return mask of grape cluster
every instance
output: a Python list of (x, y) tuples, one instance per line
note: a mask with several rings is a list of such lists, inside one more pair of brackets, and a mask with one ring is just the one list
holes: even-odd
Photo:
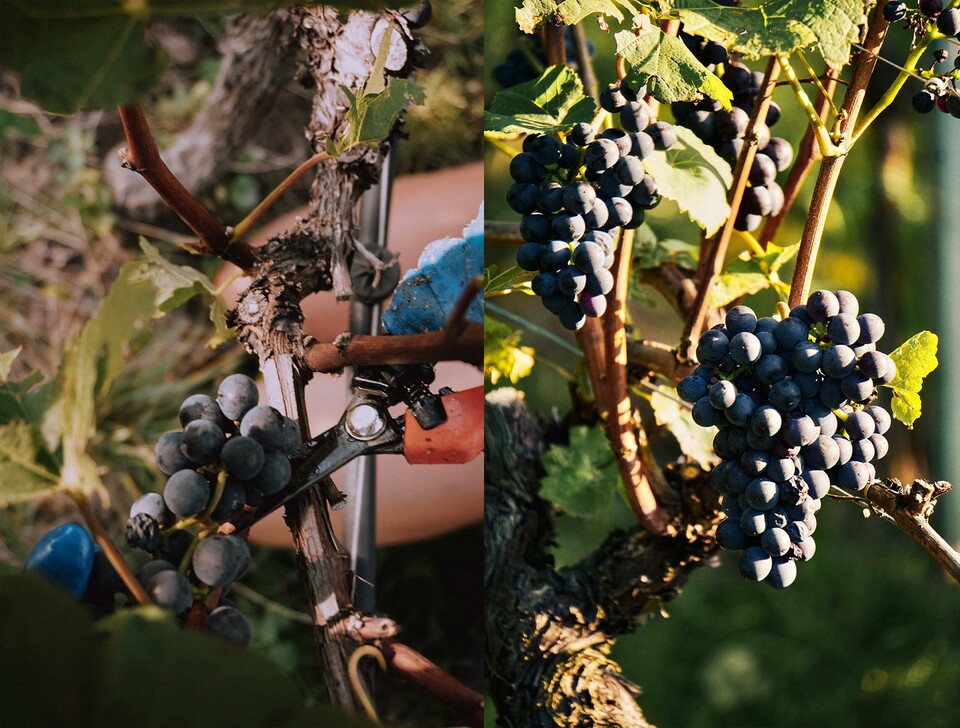
[(811, 294), (806, 304), (796, 306), (784, 320), (758, 316), (747, 306), (733, 307), (723, 323), (703, 333), (695, 350), (700, 366), (677, 385), (678, 397), (693, 405), (692, 418), (701, 427), (718, 427), (713, 448), (722, 461), (711, 473), (712, 486), (722, 495), (721, 506), (726, 517), (717, 528), (717, 541), (723, 548), (741, 550), (740, 570), (744, 577), (783, 589), (796, 579), (796, 563), (813, 557), (816, 514), (832, 484), (859, 492), (877, 477), (874, 464), (889, 451), (885, 435), (892, 422), (888, 411), (874, 403), (878, 385), (889, 383), (897, 376), (895, 362), (875, 346), (884, 333), (884, 322), (873, 313), (860, 314), (857, 299), (850, 292), (820, 290)]
[[(732, 109), (725, 111), (719, 102), (709, 98), (696, 102), (682, 101), (672, 103), (671, 109), (677, 124), (688, 128), (702, 140), (713, 147), (725, 161), (734, 166), (744, 146), (744, 136), (763, 81), (763, 73), (753, 72), (741, 63), (730, 62), (724, 45), (682, 32), (680, 37), (693, 55), (711, 71), (723, 64), (722, 80), (733, 95)], [(786, 139), (771, 136), (770, 128), (780, 119), (781, 109), (771, 100), (763, 123), (758, 123), (754, 131), (758, 140), (757, 151), (748, 175), (748, 182), (735, 224), (736, 229), (743, 231), (755, 231), (764, 217), (778, 214), (784, 205), (784, 193), (776, 181), (776, 175), (789, 167), (793, 159), (793, 148)]]
[[(944, 0), (921, 0), (919, 4), (919, 12), (908, 12), (907, 4), (899, 0), (892, 0), (884, 5), (882, 11), (885, 19), (892, 23), (902, 21), (917, 34), (924, 34), (927, 24), (932, 19), (939, 33), (948, 38), (960, 38), (960, 10), (953, 8), (944, 9)], [(911, 103), (915, 111), (925, 114), (937, 109), (956, 118), (960, 118), (960, 93), (956, 84), (960, 76), (960, 52), (954, 58), (954, 70), (928, 79), (923, 88), (912, 96)], [(939, 49), (934, 51), (934, 66), (946, 60), (949, 55), (947, 51)]]
[[(216, 399), (202, 393), (189, 396), (180, 406), (179, 417), (183, 430), (164, 433), (155, 445), (155, 461), (160, 471), (169, 476), (162, 494), (148, 493), (132, 504), (126, 528), (127, 544), (151, 553), (154, 557), (137, 575), (154, 602), (179, 614), (191, 607), (198, 589), (204, 600), (215, 589), (225, 590), (250, 567), (250, 553), (246, 542), (235, 536), (207, 535), (245, 508), (257, 507), (265, 497), (281, 491), (291, 479), (290, 455), (300, 443), (298, 424), (271, 407), (258, 405), (259, 395), (255, 382), (243, 374), (229, 375), (220, 385)], [(206, 618), (206, 630), (242, 645), (250, 642), (250, 624), (231, 602), (222, 598)], [(200, 531), (196, 536), (189, 529), (198, 524)]]
[[(531, 49), (528, 36), (520, 41), (525, 46), (512, 49), (503, 61), (494, 67), (492, 74), (494, 80), (501, 86), (505, 88), (534, 80), (539, 77), (541, 70), (546, 65), (546, 58), (544, 50), (540, 43), (534, 43)], [(568, 60), (567, 65), (576, 71), (580, 71), (575, 60), (577, 55), (571, 28), (567, 26), (565, 34), (565, 53)], [(587, 43), (588, 54), (592, 58), (595, 53), (595, 46), (588, 38)]]
[(608, 86), (600, 95), (600, 104), (607, 111), (618, 116), (621, 128), (610, 128), (598, 134), (590, 124), (581, 123), (573, 127), (562, 140), (548, 134), (532, 134), (524, 137), (522, 153), (514, 156), (509, 169), (514, 182), (507, 192), (507, 202), (513, 210), (521, 214), (520, 231), (525, 242), (517, 251), (517, 264), (525, 270), (538, 272), (531, 285), (548, 310), (558, 315), (561, 324), (572, 331), (581, 328), (586, 316), (601, 317), (606, 309), (606, 295), (615, 285), (610, 269), (614, 259), (615, 240), (620, 228), (637, 228), (643, 223), (645, 211), (656, 206), (660, 200), (655, 179), (645, 171), (643, 160), (657, 150), (667, 150), (678, 141), (672, 125), (654, 120), (643, 98), (644, 88), (634, 93), (624, 84)]

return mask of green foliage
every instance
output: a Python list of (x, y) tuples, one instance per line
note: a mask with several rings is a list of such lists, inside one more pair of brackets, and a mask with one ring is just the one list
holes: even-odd
[(724, 306), (742, 296), (753, 294), (772, 286), (783, 301), (789, 295), (789, 286), (780, 279), (778, 272), (787, 263), (795, 257), (799, 248), (799, 244), (788, 246), (784, 248), (769, 243), (763, 256), (753, 255), (746, 252), (728, 262), (721, 273), (711, 294), (710, 305), (714, 307)]
[(512, 330), (504, 323), (488, 317), (484, 323), (484, 375), (491, 385), (497, 385), (503, 378), (514, 384), (531, 373), (534, 363), (534, 348), (520, 345), (521, 332)]
[(638, 11), (635, 3), (630, 0), (523, 0), (523, 5), (516, 9), (516, 20), (523, 33), (532, 33), (545, 22), (558, 22), (568, 25), (575, 25), (593, 13), (612, 17), (621, 22), (626, 18), (618, 6), (622, 6), (628, 13), (628, 18), (636, 15)]
[(732, 174), (729, 164), (690, 130), (681, 126), (674, 126), (679, 141), (668, 151), (655, 153), (644, 160), (645, 169), (656, 179), (658, 192), (668, 199), (674, 200), (685, 213), (709, 235), (717, 231), (729, 216), (730, 209), (725, 196), (732, 182)]
[(648, 92), (662, 102), (669, 103), (676, 101), (698, 99), (701, 93), (715, 99), (729, 110), (732, 99), (732, 93), (715, 74), (709, 71), (696, 59), (679, 38), (667, 35), (655, 26), (636, 31), (621, 31), (616, 34), (617, 52), (627, 63), (627, 80), (634, 89), (646, 84)]
[[(107, 108), (119, 104), (133, 103), (144, 97), (159, 79), (167, 63), (165, 54), (145, 40), (145, 26), (152, 16), (215, 13), (243, 10), (261, 10), (283, 4), (272, 0), (200, 0), (187, 4), (180, 0), (43, 0), (0, 0), (0, 64), (20, 74), (21, 94), (36, 101), (49, 112), (67, 114), (83, 109)], [(384, 0), (335, 0), (329, 4), (345, 7), (382, 7)]]
[(0, 577), (0, 689), (5, 721), (17, 726), (84, 725), (192, 726), (235, 725), (370, 725), (365, 720), (346, 716), (330, 707), (304, 709), (297, 682), (280, 675), (269, 660), (197, 632), (181, 629), (171, 616), (152, 606), (123, 610), (94, 624), (89, 618), (84, 607), (36, 575)]
[(484, 283), (483, 294), (485, 298), (497, 295), (503, 295), (514, 292), (519, 292), (534, 296), (530, 286), (530, 281), (532, 274), (516, 266), (511, 267), (501, 272), (496, 264), (484, 268)]
[(349, 100), (350, 106), (347, 116), (348, 126), (346, 133), (336, 141), (328, 139), (327, 152), (336, 157), (357, 146), (376, 146), (390, 134), (402, 112), (411, 104), (423, 105), (424, 101), (423, 89), (411, 80), (386, 77), (384, 68), (394, 30), (392, 25), (382, 36), (376, 59), (370, 75), (355, 95), (344, 85), (339, 86)]
[(778, 54), (789, 54), (799, 49), (814, 46), (818, 48), (826, 61), (832, 68), (839, 68), (846, 64), (850, 54), (851, 44), (859, 40), (858, 26), (865, 22), (863, 0), (746, 0), (738, 7), (727, 7), (695, 0), (662, 0), (659, 4), (662, 10), (680, 18), (688, 32), (720, 42), (748, 58), (758, 58)]
[(699, 254), (699, 248), (695, 245), (679, 239), (658, 239), (648, 224), (635, 230), (633, 264), (641, 269), (655, 268), (661, 265), (670, 263), (687, 270), (696, 270)]
[(619, 478), (609, 443), (601, 427), (576, 426), (569, 429), (569, 445), (565, 447), (553, 444), (543, 457), (543, 464), (546, 474), (541, 481), (541, 495), (569, 515), (584, 518), (594, 518), (607, 507), (618, 486)]
[[(22, 95), (35, 100), (48, 111), (66, 114), (82, 109), (102, 108), (138, 100), (155, 84), (166, 65), (165, 54), (144, 42), (145, 18), (116, 11), (129, 3), (113, 2), (37, 3), (26, 0), (4, 0), (0, 9), (0, 64), (20, 73)], [(63, 16), (69, 13), (78, 13), (68, 19)]]
[(576, 73), (566, 66), (553, 66), (546, 69), (538, 79), (503, 90), (495, 96), (489, 110), (485, 113), (484, 132), (493, 136), (523, 133), (552, 133), (566, 131), (576, 124), (591, 122), (596, 111), (596, 105), (592, 99), (584, 95), (582, 83)]
[(676, 439), (683, 453), (694, 462), (701, 466), (705, 471), (716, 465), (717, 459), (713, 451), (713, 440), (717, 429), (699, 427), (692, 419), (690, 406), (678, 399), (674, 388), (666, 385), (658, 385), (652, 394), (650, 400), (657, 424), (668, 428)]
[(893, 390), (892, 413), (895, 418), (912, 429), (914, 422), (921, 416), (921, 399), (919, 395), (925, 377), (939, 365), (936, 356), (938, 345), (938, 336), (928, 331), (922, 331), (911, 338), (895, 350), (890, 355), (897, 367), (897, 377), (886, 386)]

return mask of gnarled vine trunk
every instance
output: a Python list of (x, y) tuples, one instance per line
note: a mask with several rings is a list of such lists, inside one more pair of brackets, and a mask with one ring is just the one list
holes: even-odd
[(539, 498), (540, 459), (545, 449), (542, 432), (515, 390), (501, 388), (488, 395), (485, 411), (485, 650), (489, 687), (503, 726), (645, 726), (649, 724), (635, 700), (640, 691), (624, 677), (609, 653), (616, 636), (633, 631), (656, 606), (677, 596), (692, 570), (706, 562), (717, 548), (714, 535), (719, 516), (718, 497), (703, 475), (687, 481), (669, 468), (665, 473), (681, 499), (667, 536), (654, 536), (639, 528), (614, 532), (592, 553), (574, 567), (555, 569), (549, 551), (553, 536), (552, 506)]

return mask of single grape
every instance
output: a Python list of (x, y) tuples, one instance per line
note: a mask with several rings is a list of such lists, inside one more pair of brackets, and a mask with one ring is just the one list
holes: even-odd
[(838, 484), (842, 487), (848, 489), (862, 490), (870, 481), (869, 470), (866, 463), (851, 460), (836, 469), (836, 479)]
[(876, 423), (871, 415), (863, 411), (850, 413), (844, 423), (844, 430), (849, 437), (853, 440), (857, 440), (869, 437), (875, 433), (876, 429)]
[(580, 269), (574, 266), (565, 266), (557, 275), (559, 290), (568, 297), (572, 297), (580, 293), (584, 289), (586, 282), (587, 274)]
[(876, 425), (875, 430), (878, 435), (885, 435), (891, 426), (892, 422), (889, 412), (880, 406), (872, 405), (864, 409), (863, 412), (870, 415), (873, 419)]
[(841, 379), (853, 372), (856, 365), (856, 356), (851, 348), (845, 345), (836, 345), (825, 349), (822, 356), (821, 367), (823, 373), (832, 378), (837, 379)]
[(574, 183), (567, 187), (563, 194), (563, 204), (566, 209), (572, 213), (582, 215), (587, 213), (593, 208), (596, 201), (596, 193), (594, 189), (591, 185), (584, 183)]
[(536, 161), (545, 166), (555, 164), (559, 161), (562, 149), (562, 144), (556, 137), (546, 134), (535, 135), (529, 147), (530, 153)]
[(587, 146), (585, 151), (584, 162), (587, 168), (598, 171), (609, 169), (619, 160), (620, 156), (619, 149), (615, 142), (609, 139), (597, 139)]
[(788, 587), (796, 580), (797, 574), (797, 569), (796, 562), (783, 556), (772, 559), (772, 565), (769, 574), (762, 580), (767, 584), (776, 589), (783, 589)]
[(729, 340), (726, 335), (722, 332), (712, 329), (705, 332), (700, 337), (696, 351), (696, 355), (698, 360), (703, 363), (713, 363), (718, 362), (727, 354), (729, 345)]
[(801, 476), (808, 486), (808, 492), (811, 497), (819, 500), (825, 497), (829, 491), (830, 487), (830, 477), (823, 469), (807, 469)]
[(779, 490), (776, 482), (765, 478), (756, 478), (749, 483), (746, 489), (745, 494), (747, 504), (752, 508), (758, 511), (766, 511), (775, 507), (779, 500)]
[(209, 484), (204, 476), (192, 470), (181, 470), (170, 477), (164, 487), (163, 498), (167, 507), (180, 518), (188, 518), (201, 512), (206, 505), (210, 495), (210, 489)]
[(840, 458), (840, 450), (836, 441), (830, 436), (821, 435), (815, 441), (804, 447), (802, 451), (805, 465), (809, 468), (819, 471), (827, 470), (837, 465)]
[(584, 293), (579, 300), (579, 304), (581, 309), (586, 316), (597, 318), (603, 316), (607, 308), (607, 302), (606, 297), (602, 294), (594, 294)]
[(274, 408), (269, 406), (257, 406), (250, 410), (243, 418), (240, 424), (240, 435), (247, 437), (251, 437), (259, 442), (264, 449), (279, 449), (284, 443), (284, 416)]
[(785, 530), (780, 528), (768, 528), (761, 536), (761, 547), (771, 556), (783, 556), (787, 554), (790, 549), (791, 539)]
[(799, 387), (792, 380), (780, 380), (773, 384), (770, 389), (768, 397), (769, 403), (784, 413), (789, 412), (798, 407), (802, 398)]
[(205, 420), (215, 424), (225, 431), (232, 431), (232, 423), (225, 417), (216, 400), (206, 394), (195, 394), (188, 397), (181, 405), (179, 412), (179, 421), (184, 428), (190, 423), (197, 420)]
[(732, 336), (741, 333), (754, 333), (758, 322), (758, 320), (753, 310), (746, 306), (741, 305), (731, 308), (727, 313), (725, 319), (725, 326)]
[(589, 123), (580, 122), (574, 126), (569, 133), (569, 138), (577, 145), (582, 147), (587, 145), (592, 142), (595, 135), (595, 131)]
[(575, 331), (580, 329), (584, 324), (586, 319), (585, 315), (579, 305), (576, 301), (569, 301), (559, 313), (558, 317), (562, 325), (569, 330)]
[(854, 402), (865, 402), (875, 393), (875, 387), (872, 379), (859, 372), (854, 372), (841, 380), (840, 379), (841, 390), (844, 396), (848, 399)]
[(644, 131), (653, 139), (656, 150), (668, 150), (675, 145), (678, 139), (675, 129), (668, 123), (661, 120), (650, 125)]
[(129, 516), (131, 519), (141, 513), (145, 513), (155, 519), (161, 527), (167, 527), (173, 524), (175, 517), (173, 513), (166, 507), (162, 495), (158, 493), (149, 493), (142, 496), (134, 502), (130, 509)]
[(516, 256), (518, 266), (524, 270), (531, 271), (537, 271), (540, 267), (541, 252), (543, 247), (540, 242), (528, 242), (521, 245), (518, 249)]
[(176, 566), (168, 561), (160, 559), (155, 559), (146, 563), (137, 574), (138, 581), (144, 586), (158, 573), (165, 571), (177, 571)]
[(735, 334), (730, 341), (729, 348), (730, 354), (738, 364), (744, 365), (753, 363), (759, 360), (762, 354), (762, 345), (758, 337), (751, 333), (743, 332)]
[(275, 451), (266, 452), (263, 466), (257, 475), (246, 484), (264, 495), (272, 495), (284, 489), (291, 479), (291, 467), (289, 459), (283, 454)]
[(754, 581), (762, 581), (766, 579), (771, 572), (773, 565), (773, 561), (770, 555), (759, 546), (751, 546), (744, 550), (739, 563), (741, 575), (745, 578)]
[(772, 199), (769, 192), (766, 187), (758, 186), (745, 188), (741, 209), (750, 214), (760, 216), (768, 216), (772, 209)]
[(225, 432), (216, 424), (208, 420), (198, 419), (187, 424), (184, 430), (181, 441), (181, 451), (187, 458), (195, 463), (202, 464), (210, 463), (216, 460), (226, 440)]
[(703, 397), (694, 404), (691, 413), (694, 422), (702, 427), (709, 427), (717, 425), (724, 420), (723, 412), (712, 406), (709, 397)]
[(601, 92), (599, 98), (601, 108), (611, 113), (615, 113), (627, 105), (628, 101), (622, 92), (618, 84), (611, 84)]
[(710, 386), (708, 393), (709, 400), (714, 407), (722, 410), (732, 406), (736, 400), (737, 392), (736, 386), (731, 381), (721, 380)]
[(200, 541), (193, 554), (191, 563), (194, 575), (205, 584), (212, 587), (222, 587), (234, 581), (244, 573), (250, 564), (250, 552), (246, 542), (235, 536), (225, 536), (215, 535)]
[(786, 376), (789, 369), (787, 362), (782, 356), (775, 354), (770, 354), (761, 357), (756, 366), (754, 371), (758, 380), (764, 384), (770, 385), (783, 380)]
[(786, 445), (803, 447), (812, 443), (820, 436), (820, 428), (809, 415), (802, 415), (801, 416), (788, 419), (784, 424), (781, 432), (781, 436)]
[(920, 0), (919, 4), (919, 8), (922, 14), (928, 17), (932, 17), (935, 16), (943, 10), (943, 0)]
[(559, 212), (563, 209), (564, 201), (564, 187), (557, 182), (552, 180), (548, 180), (540, 183), (536, 188), (536, 197), (537, 207), (539, 211), (547, 214), (554, 214)]
[(754, 400), (748, 394), (738, 393), (732, 405), (726, 409), (725, 415), (730, 423), (741, 427), (746, 427), (756, 407)]
[(875, 459), (876, 455), (876, 451), (870, 439), (857, 440), (852, 442), (852, 460), (867, 463)]
[(258, 404), (259, 394), (256, 384), (252, 378), (242, 374), (232, 374), (225, 378), (218, 389), (217, 401), (224, 416), (233, 421), (239, 421), (245, 413)]
[(184, 612), (192, 602), (192, 590), (189, 582), (186, 577), (175, 570), (166, 569), (154, 574), (146, 585), (146, 591), (154, 603), (159, 607), (169, 609), (176, 613)]
[(126, 543), (131, 547), (150, 552), (154, 551), (159, 544), (160, 538), (160, 525), (155, 517), (142, 512), (130, 517), (127, 523), (125, 533)]
[(716, 538), (719, 545), (723, 548), (733, 550), (742, 550), (750, 545), (750, 539), (741, 528), (739, 522), (732, 517), (730, 517), (721, 522), (717, 527)]
[(650, 116), (649, 109), (644, 101), (633, 101), (626, 104), (620, 111), (620, 119), (621, 127), (628, 132), (639, 132), (644, 130), (648, 125), (650, 121)]
[(911, 97), (911, 103), (915, 111), (921, 114), (926, 114), (931, 112), (936, 108), (937, 100), (937, 96), (926, 89), (922, 89)]
[(890, 23), (902, 20), (906, 16), (907, 10), (906, 3), (899, 0), (892, 0), (886, 3), (883, 8), (883, 17)]
[(179, 470), (195, 466), (193, 462), (184, 455), (181, 448), (182, 442), (182, 433), (178, 431), (172, 431), (163, 434), (158, 440), (154, 448), (155, 461), (160, 471), (167, 475), (171, 475)]
[(226, 442), (221, 451), (220, 456), (221, 463), (228, 474), (240, 480), (247, 480), (252, 478), (259, 472), (263, 465), (265, 457), (263, 449), (259, 442), (251, 437), (241, 436), (234, 436)]
[(517, 155), (511, 160), (509, 167), (509, 171), (512, 178), (517, 182), (538, 183), (542, 180), (546, 172), (542, 164), (534, 158), (532, 154), (524, 152)]
[(243, 647), (248, 646), (252, 636), (252, 628), (250, 622), (239, 610), (232, 606), (218, 606), (208, 616), (204, 627), (207, 632), (215, 636)]
[(545, 242), (551, 238), (551, 219), (544, 215), (539, 213), (534, 213), (522, 216), (520, 223), (520, 231), (522, 238), (528, 242), (540, 243)]
[(877, 460), (884, 458), (887, 454), (889, 450), (889, 445), (887, 439), (882, 435), (878, 433), (873, 434), (869, 439), (874, 448), (875, 456)]
[(785, 139), (778, 137), (772, 137), (761, 152), (770, 158), (774, 163), (777, 172), (782, 172), (789, 168), (793, 160), (793, 149), (789, 142)]
[(776, 178), (777, 170), (776, 164), (772, 158), (763, 154), (756, 154), (754, 158), (748, 177), (748, 181), (755, 186), (766, 186), (772, 184)]
[(586, 231), (586, 227), (582, 216), (568, 213), (561, 213), (552, 218), (551, 225), (551, 229), (554, 237), (560, 240), (568, 242), (573, 242), (579, 239)]
[(797, 467), (793, 459), (786, 457), (780, 458), (772, 458), (769, 463), (765, 471), (767, 476), (772, 480), (779, 483), (787, 481), (794, 477), (797, 471)]

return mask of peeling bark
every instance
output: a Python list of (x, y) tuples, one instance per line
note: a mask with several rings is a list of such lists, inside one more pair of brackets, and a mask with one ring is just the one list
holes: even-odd
[(616, 636), (635, 630), (647, 615), (678, 594), (692, 571), (709, 560), (717, 548), (713, 533), (720, 518), (718, 497), (702, 474), (685, 481), (680, 472), (668, 468), (666, 475), (682, 497), (668, 535), (654, 536), (637, 527), (628, 532), (617, 531), (583, 561), (571, 568), (555, 569), (548, 550), (554, 534), (552, 506), (538, 497), (540, 462), (544, 449), (541, 431), (515, 390), (499, 389), (488, 396), (485, 412), (485, 649), (489, 688), (503, 726), (645, 726), (649, 724), (635, 700), (640, 690), (625, 678), (608, 654)]
[[(277, 11), (264, 16), (245, 14), (234, 17), (221, 44), (222, 60), (214, 86), (194, 120), (161, 155), (175, 177), (194, 195), (202, 194), (217, 181), (249, 140), (281, 88), (293, 74), (295, 65), (286, 11)], [(114, 200), (135, 219), (142, 221), (156, 219), (165, 208), (159, 196), (145, 180), (122, 169), (116, 149), (108, 154), (103, 165), (103, 179), (110, 189)]]

